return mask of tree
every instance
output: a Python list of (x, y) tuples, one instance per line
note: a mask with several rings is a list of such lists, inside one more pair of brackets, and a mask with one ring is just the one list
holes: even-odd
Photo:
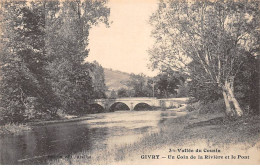
[(20, 122), (26, 119), (30, 119), (42, 114), (43, 113), (48, 113), (51, 108), (56, 102), (49, 82), (48, 81), (48, 74), (46, 70), (47, 59), (45, 51), (45, 43), (44, 39), (45, 35), (45, 22), (44, 3), (30, 2), (29, 6), (25, 1), (3, 1), (1, 5), (1, 22), (2, 36), (1, 44), (2, 48), (0, 57), (1, 67), (1, 84), (0, 88), (1, 92), (1, 102), (0, 100), (3, 115), (12, 122)]
[(93, 25), (97, 25), (99, 22), (103, 22), (108, 25), (109, 8), (105, 6), (106, 1), (102, 0), (103, 1), (73, 0), (74, 1), (69, 0), (62, 2), (62, 8), (56, 7), (59, 15), (51, 15), (51, 23), (49, 28), (48, 47), (48, 54), (52, 62), (48, 66), (51, 75), (52, 87), (58, 97), (61, 104), (60, 108), (65, 112), (70, 113), (76, 113), (85, 112), (88, 108), (89, 101), (95, 93), (97, 97), (102, 97), (105, 95), (100, 95), (99, 90), (102, 86), (96, 86), (97, 80), (89, 76), (96, 71), (88, 64), (85, 61), (89, 51), (87, 48), (88, 42), (89, 31)]
[(93, 90), (94, 88), (93, 98), (97, 99), (102, 98), (106, 98), (105, 92), (107, 91), (107, 86), (106, 88), (105, 81), (104, 70), (103, 68), (98, 62), (94, 61), (93, 63), (89, 63), (89, 67), (90, 75), (92, 80)]
[(229, 116), (242, 116), (243, 112), (234, 92), (234, 82), (238, 74), (241, 73), (241, 68), (249, 56), (256, 58), (259, 54), (259, 1), (222, 1), (218, 0), (212, 1), (185, 1), (171, 0), (166, 2), (160, 1), (158, 9), (150, 18), (150, 22), (155, 28), (152, 35), (156, 38), (156, 42), (153, 48), (149, 51), (153, 68), (160, 68), (169, 67), (178, 71), (182, 71), (191, 76), (192, 80), (196, 80), (204, 85), (211, 84), (218, 87), (221, 91), (226, 104), (226, 114)]
[(113, 99), (117, 98), (117, 94), (116, 94), (115, 90), (112, 90), (110, 94), (110, 97), (109, 98)]
[(147, 86), (148, 86), (148, 78), (143, 74), (134, 75), (136, 74), (130, 74), (130, 79), (127, 84), (130, 89), (131, 87), (131, 89), (133, 92), (131, 96), (136, 97), (152, 97), (152, 90), (149, 90)]
[(245, 62), (241, 67), (241, 73), (238, 73), (236, 77), (234, 83), (235, 81), (234, 90), (236, 91), (235, 94), (237, 98), (241, 103), (241, 105), (245, 110), (245, 112), (253, 114), (259, 114), (259, 87), (259, 77), (259, 57), (257, 61), (256, 61), (254, 57), (250, 56), (249, 56)]
[(119, 98), (122, 97), (129, 97), (129, 92), (128, 94), (129, 91), (128, 90), (124, 88), (120, 88), (117, 92), (117, 94)]
[(155, 86), (156, 90), (158, 90), (157, 96), (160, 97), (166, 97), (164, 98), (172, 97), (176, 97), (177, 93), (177, 90), (182, 83), (184, 83), (184, 78), (177, 73), (179, 72), (176, 72), (170, 69), (167, 69), (157, 75), (154, 80), (155, 81)]
[(97, 1), (81, 0), (67, 0), (60, 3), (59, 1), (29, 1), (25, 0), (19, 1), (6, 0), (1, 2), (1, 49), (0, 54), (1, 70), (0, 97), (1, 115), (7, 117), (12, 122), (20, 122), (34, 117), (35, 113), (46, 114), (55, 114), (59, 108), (68, 113), (77, 113), (86, 111), (89, 100), (93, 94), (92, 80), (89, 74), (89, 66), (85, 63), (85, 59), (88, 55), (89, 50), (87, 49), (89, 32), (92, 26), (102, 22), (108, 25), (109, 8), (105, 6), (106, 0)]

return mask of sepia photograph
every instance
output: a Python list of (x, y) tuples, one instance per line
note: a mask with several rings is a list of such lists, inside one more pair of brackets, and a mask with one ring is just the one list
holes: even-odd
[(260, 84), (260, 0), (255, 0), (0, 0), (0, 165), (207, 165), (260, 165)]

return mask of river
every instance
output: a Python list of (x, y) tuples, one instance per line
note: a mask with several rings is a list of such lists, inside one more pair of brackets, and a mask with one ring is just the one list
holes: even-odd
[(57, 158), (63, 156), (68, 156), (75, 153), (83, 151), (93, 151), (99, 149), (112, 148), (116, 148), (121, 145), (128, 144), (138, 141), (147, 134), (158, 132), (167, 119), (177, 117), (176, 112), (172, 111), (115, 111), (117, 112), (93, 114), (88, 114), (89, 119), (80, 121), (62, 123), (58, 123), (41, 126), (33, 126), (32, 130), (16, 135), (2, 135), (0, 138), (0, 164), (46, 164), (48, 160)]

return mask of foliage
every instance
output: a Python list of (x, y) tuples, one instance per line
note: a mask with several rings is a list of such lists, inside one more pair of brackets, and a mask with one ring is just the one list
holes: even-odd
[(259, 109), (259, 83), (260, 79), (259, 78), (259, 64), (259, 57), (257, 61), (256, 61), (254, 57), (248, 55), (247, 59), (241, 68), (242, 73), (241, 74), (240, 72), (234, 82), (235, 82), (234, 90), (235, 88), (235, 94), (238, 99), (241, 103), (242, 107), (244, 108), (246, 113), (254, 114), (258, 114), (258, 116), (260, 112)]
[(186, 1), (172, 0), (165, 2), (161, 0), (156, 11), (150, 18), (150, 22), (154, 27), (153, 35), (156, 41), (153, 47), (149, 52), (151, 56), (152, 67), (162, 69), (169, 68), (180, 71), (187, 75), (199, 85), (208, 88), (210, 85), (210, 90), (214, 90), (215, 85), (219, 88), (225, 101), (226, 109), (226, 114), (230, 116), (234, 115), (239, 116), (243, 115), (243, 111), (235, 95), (234, 82), (238, 78), (238, 74), (242, 73), (241, 68), (247, 61), (248, 56), (256, 58), (259, 54), (259, 14), (259, 1), (223, 1), (219, 0), (213, 1)]
[(152, 78), (150, 78), (142, 74), (134, 75), (136, 74), (131, 74), (130, 79), (128, 83), (128, 86), (132, 89), (128, 90), (128, 96), (137, 97), (155, 97), (159, 98), (176, 97), (177, 93), (177, 89), (179, 88), (179, 85), (183, 85), (185, 80), (185, 78), (179, 73), (178, 72), (168, 69), (161, 72), (156, 76)]
[(214, 114), (221, 113), (225, 113), (225, 104), (223, 99), (219, 99), (214, 101), (209, 102), (199, 101), (195, 101), (195, 99), (192, 100), (192, 101), (187, 104), (186, 108), (189, 112), (196, 111), (201, 114), (211, 114), (216, 113)]
[(185, 83), (183, 84), (178, 86), (178, 92), (176, 97), (180, 98), (181, 97), (189, 97), (190, 95), (189, 91), (190, 89), (189, 85)]
[(50, 84), (47, 80), (49, 76), (46, 70), (46, 66), (48, 59), (45, 53), (45, 45), (44, 38), (45, 34), (44, 30), (45, 24), (43, 9), (43, 4), (31, 2), (32, 7), (26, 6), (25, 2), (21, 1), (19, 2), (7, 2), (2, 4), (2, 14), (1, 27), (3, 31), (1, 41), (2, 48), (0, 57), (1, 67), (1, 100), (0, 102), (2, 115), (11, 122), (16, 122), (21, 120), (25, 120), (37, 117), (39, 113), (46, 112), (56, 103), (54, 94), (52, 92)]
[(117, 96), (120, 98), (121, 97), (129, 97), (129, 91), (128, 90), (124, 88), (120, 88), (117, 92)]
[(196, 80), (192, 80), (189, 84), (190, 89), (189, 91), (192, 96), (197, 100), (200, 100), (206, 103), (215, 101), (223, 97), (222, 96), (221, 90), (215, 85), (213, 84), (203, 84)]
[(105, 81), (104, 70), (103, 68), (98, 62), (94, 61), (93, 63), (89, 63), (90, 69), (89, 67), (90, 72), (91, 80), (92, 78), (93, 92), (94, 92), (92, 96), (93, 98), (97, 99), (102, 98), (106, 98), (105, 92), (107, 91), (107, 86), (106, 88)]
[(128, 89), (122, 88), (118, 90), (117, 95), (119, 97), (152, 97), (163, 98), (176, 97), (179, 86), (183, 86), (183, 95), (179, 94), (180, 98), (182, 95), (183, 97), (187, 96), (187, 88), (185, 85), (185, 80), (184, 76), (177, 72), (169, 69), (168, 69), (159, 73), (157, 76), (153, 77), (148, 77), (143, 74), (132, 74), (131, 73), (130, 78), (126, 84), (128, 87)]
[(151, 87), (152, 87), (150, 83), (148, 83), (148, 79), (144, 74), (140, 74), (136, 75), (135, 74), (131, 74), (130, 77), (130, 79), (127, 84), (131, 91), (130, 92), (130, 96), (133, 97), (152, 97), (152, 91)]
[(210, 102), (203, 104), (201, 104), (200, 109), (199, 107), (198, 111), (200, 114), (215, 113), (225, 113), (225, 104), (223, 99), (220, 99), (212, 102)]
[(188, 104), (186, 107), (186, 110), (189, 112), (191, 112), (195, 110), (195, 108), (192, 104)]
[(92, 80), (89, 74), (89, 66), (83, 62), (88, 55), (88, 48), (87, 50), (89, 31), (92, 26), (102, 22), (108, 24), (109, 9), (105, 5), (106, 1), (93, 1), (83, 0), (63, 1), (61, 6), (60, 1), (15, 1), (7, 0), (1, 2), (1, 48), (0, 55), (1, 69), (0, 94), (1, 117), (11, 122), (20, 122), (49, 114), (54, 115), (60, 109), (67, 113), (73, 113), (84, 112), (88, 107), (88, 102), (93, 92)]
[(176, 97), (177, 95), (177, 90), (179, 87), (179, 86), (183, 85), (185, 80), (184, 77), (177, 72), (170, 69), (168, 69), (163, 71), (155, 77), (154, 78), (155, 83), (156, 97), (165, 97), (163, 98), (172, 97)]
[(26, 131), (30, 131), (31, 129), (31, 127), (27, 125), (21, 124), (13, 124), (7, 123), (9, 124), (1, 125), (0, 126), (0, 135), (7, 134), (11, 134), (18, 135), (23, 132)]
[(116, 94), (115, 90), (112, 90), (110, 94), (109, 98), (113, 99), (117, 98), (117, 94)]
[[(48, 38), (49, 50), (49, 55), (52, 59), (52, 60), (48, 67), (51, 75), (52, 85), (54, 89), (55, 93), (59, 97), (59, 101), (61, 104), (60, 108), (66, 113), (81, 113), (87, 111), (89, 99), (93, 98), (93, 95), (99, 97), (103, 97), (100, 88), (101, 86), (97, 86), (98, 79), (96, 79), (96, 73), (102, 73), (100, 66), (94, 63), (94, 65), (84, 63), (85, 58), (88, 56), (88, 48), (87, 50), (89, 31), (92, 25), (96, 25), (99, 21), (107, 23), (107, 18), (109, 14), (109, 9), (104, 6), (105, 1), (81, 1), (77, 0), (75, 1), (63, 1), (63, 7), (59, 10), (60, 14), (55, 18), (50, 26), (52, 31), (51, 36), (56, 36), (56, 39)], [(101, 75), (100, 79), (104, 80)]]

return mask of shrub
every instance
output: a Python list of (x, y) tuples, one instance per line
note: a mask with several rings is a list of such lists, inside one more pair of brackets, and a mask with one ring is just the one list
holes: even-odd
[(186, 103), (191, 104), (198, 102), (200, 100), (197, 100), (197, 99), (193, 97), (189, 97), (188, 102)]
[(198, 101), (189, 101), (191, 100), (190, 98), (186, 107), (186, 110), (189, 112), (193, 111), (198, 110), (200, 106), (200, 102)]
[(178, 88), (178, 92), (176, 97), (188, 97), (189, 95), (189, 91), (190, 87), (189, 89), (188, 85), (184, 84), (185, 85), (180, 85)]
[(186, 109), (190, 112), (195, 110), (195, 108), (193, 104), (188, 104), (186, 107)]
[(201, 104), (201, 107), (199, 109), (199, 113), (201, 114), (214, 113), (225, 112), (225, 104), (223, 99), (218, 99), (220, 100), (217, 100), (213, 102), (209, 102), (205, 104)]
[(0, 135), (3, 134), (18, 134), (24, 131), (28, 131), (31, 130), (31, 127), (27, 125), (21, 124), (13, 124), (10, 123), (0, 126)]

